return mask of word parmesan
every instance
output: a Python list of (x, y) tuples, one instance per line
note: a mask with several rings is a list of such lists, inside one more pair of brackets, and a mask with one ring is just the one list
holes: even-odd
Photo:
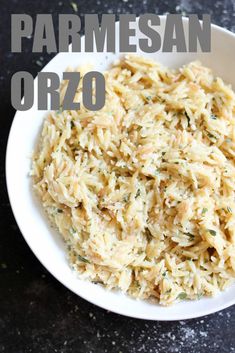
[[(197, 52), (199, 43), (202, 52), (209, 52), (211, 48), (211, 30), (210, 15), (204, 14), (201, 22), (196, 14), (189, 15), (188, 20), (188, 36), (185, 35), (182, 16), (178, 14), (171, 14), (167, 15), (163, 35), (158, 32), (158, 28), (161, 24), (162, 18), (155, 14), (150, 13), (141, 15), (137, 19), (135, 14), (121, 14), (119, 17), (120, 25), (116, 26), (114, 14), (102, 14), (100, 23), (98, 14), (88, 14), (84, 16), (84, 40), (82, 40), (81, 29), (81, 20), (79, 16), (74, 14), (60, 14), (58, 17), (58, 38), (56, 38), (54, 28), (53, 19), (51, 14), (38, 14), (34, 22), (30, 15), (26, 14), (11, 14), (11, 52), (23, 52), (23, 39), (33, 36), (32, 52), (39, 53), (46, 51), (52, 53), (69, 51), (69, 44), (71, 41), (71, 49), (74, 53), (83, 51), (88, 52), (135, 52), (139, 49), (145, 53), (153, 53), (158, 51), (169, 52), (175, 51), (180, 52)], [(133, 27), (133, 23), (137, 21), (137, 29)]]

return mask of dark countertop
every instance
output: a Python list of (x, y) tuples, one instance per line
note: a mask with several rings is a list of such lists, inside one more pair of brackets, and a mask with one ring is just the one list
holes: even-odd
[(200, 352), (215, 353), (220, 352), (232, 353), (235, 349), (235, 306), (218, 313), (205, 317), (193, 320), (173, 322), (151, 322), (123, 317), (98, 308), (75, 295), (65, 288), (47, 272), (32, 253), (22, 237), (13, 217), (6, 191), (4, 165), (6, 144), (10, 125), (14, 115), (14, 111), (10, 104), (10, 78), (13, 73), (20, 70), (25, 70), (35, 74), (48, 62), (52, 55), (31, 53), (32, 39), (26, 39), (24, 44), (25, 52), (21, 54), (10, 54), (10, 13), (27, 13), (31, 15), (38, 13), (53, 13), (55, 17), (59, 13), (74, 13), (73, 3), (77, 3), (79, 16), (85, 13), (137, 13), (154, 12), (160, 14), (171, 12), (184, 13), (210, 13), (212, 17), (212, 22), (225, 27), (235, 32), (235, 0), (206, 0), (202, 1), (186, 0), (84, 0), (0, 0), (1, 7), (0, 20), (0, 81), (1, 113), (0, 144), (1, 148), (0, 159), (1, 172), (0, 177), (0, 203), (1, 207), (0, 228), (1, 235), (0, 250), (0, 352), (13, 353), (43, 352), (78, 353), (133, 353), (142, 352), (164, 353), (171, 352), (186, 353)]

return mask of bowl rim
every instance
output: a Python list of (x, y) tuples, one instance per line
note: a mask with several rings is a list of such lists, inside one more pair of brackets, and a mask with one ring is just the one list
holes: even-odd
[[(38, 260), (49, 273), (57, 280), (68, 289), (78, 296), (92, 304), (97, 306), (108, 311), (121, 315), (132, 318), (153, 321), (171, 321), (186, 320), (190, 319), (197, 318), (217, 312), (227, 308), (235, 304), (235, 293), (234, 298), (218, 305), (216, 308), (212, 308), (206, 307), (200, 311), (188, 313), (179, 313), (177, 318), (172, 318), (160, 317), (156, 318), (145, 315), (136, 314), (132, 312), (131, 314), (127, 313), (123, 310), (109, 304), (110, 303), (101, 302), (94, 297), (91, 299), (86, 297), (84, 294), (78, 293), (72, 287), (63, 277), (60, 277), (56, 271), (48, 268), (48, 266), (33, 249), (31, 245), (29, 239), (22, 230), (23, 228), (23, 223), (21, 218), (17, 214), (16, 207), (14, 201), (14, 196), (11, 190), (11, 185), (9, 176), (10, 174), (10, 167), (11, 163), (10, 158), (10, 151), (12, 143), (12, 138), (14, 127), (16, 123), (16, 117), (19, 111), (16, 111), (13, 118), (10, 128), (8, 136), (5, 158), (5, 171), (7, 191), (11, 207), (15, 220), (24, 239), (31, 250)], [(216, 30), (221, 33), (223, 33), (227, 36), (231, 37), (235, 42), (235, 34), (227, 29), (215, 24), (211, 23), (211, 30), (215, 29)], [(48, 70), (47, 67), (56, 56), (61, 53), (58, 52), (39, 72)], [(182, 16), (183, 23), (188, 22), (188, 17)], [(161, 20), (165, 20), (167, 15), (159, 15)], [(34, 83), (37, 78), (37, 75), (34, 79)], [(139, 17), (136, 17), (136, 21), (138, 21)], [(116, 21), (116, 24), (120, 21)], [(84, 34), (81, 38), (84, 38)]]

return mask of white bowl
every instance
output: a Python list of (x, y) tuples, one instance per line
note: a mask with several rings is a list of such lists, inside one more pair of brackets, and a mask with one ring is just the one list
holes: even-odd
[[(235, 303), (235, 286), (231, 287), (226, 291), (213, 298), (206, 298), (196, 301), (185, 301), (169, 307), (162, 307), (158, 305), (151, 304), (146, 301), (135, 300), (118, 292), (110, 292), (97, 285), (78, 279), (69, 266), (66, 255), (66, 249), (60, 235), (49, 226), (47, 219), (40, 205), (33, 192), (29, 172), (31, 163), (30, 156), (39, 135), (45, 113), (36, 109), (36, 98), (34, 106), (26, 112), (17, 112), (12, 125), (8, 142), (6, 160), (6, 172), (8, 191), (11, 204), (18, 225), (26, 241), (36, 256), (52, 275), (73, 292), (92, 303), (111, 311), (131, 317), (153, 320), (177, 320), (197, 317), (212, 313), (225, 308)], [(152, 58), (170, 67), (177, 67), (198, 58), (205, 65), (211, 67), (216, 75), (220, 76), (235, 87), (235, 68), (234, 64), (235, 50), (235, 35), (225, 29), (212, 25), (212, 51), (208, 53), (165, 53), (159, 52), (149, 55), (139, 52), (139, 53)], [(94, 69), (103, 70), (107, 68), (114, 59), (118, 58), (121, 54), (97, 53), (81, 53), (58, 53), (42, 71), (53, 71), (60, 75), (69, 66), (77, 66), (89, 61), (94, 64)], [(166, 17), (162, 16), (159, 32), (163, 38)], [(187, 35), (188, 29), (188, 20), (184, 17), (184, 26)], [(136, 40), (141, 37), (136, 25)], [(37, 90), (35, 79), (35, 92)], [(118, 30), (119, 23), (116, 24)]]

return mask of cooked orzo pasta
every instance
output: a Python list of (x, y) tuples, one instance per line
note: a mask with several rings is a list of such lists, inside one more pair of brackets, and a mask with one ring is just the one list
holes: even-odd
[[(126, 56), (105, 73), (106, 85), (106, 104), (102, 110), (95, 112), (88, 111), (82, 106), (80, 111), (56, 111), (49, 113), (44, 122), (40, 143), (34, 155), (32, 173), (35, 188), (48, 215), (67, 243), (70, 262), (82, 278), (102, 284), (109, 289), (120, 289), (136, 298), (155, 298), (160, 304), (167, 305), (182, 299), (196, 299), (205, 295), (210, 297), (233, 282), (235, 271), (235, 93), (219, 78), (215, 78), (209, 69), (195, 61), (177, 70), (171, 70), (155, 62), (136, 56)], [(61, 85), (61, 103), (66, 87), (66, 81)], [(79, 86), (76, 99), (81, 102), (81, 86)]]

